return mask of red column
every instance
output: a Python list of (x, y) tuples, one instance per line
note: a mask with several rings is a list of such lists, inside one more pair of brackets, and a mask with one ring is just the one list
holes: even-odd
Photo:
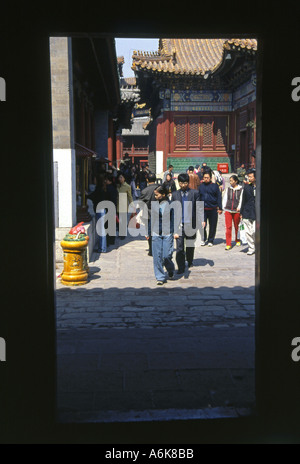
[(167, 158), (170, 153), (170, 112), (165, 112), (167, 113), (164, 113), (163, 134), (164, 142), (164, 151), (163, 160), (164, 172), (167, 168)]
[(122, 137), (121, 135), (117, 135), (116, 140), (116, 167), (118, 167), (121, 160), (123, 156), (122, 149)]
[(108, 123), (108, 158), (111, 163), (113, 162), (113, 122), (111, 118), (109, 118)]

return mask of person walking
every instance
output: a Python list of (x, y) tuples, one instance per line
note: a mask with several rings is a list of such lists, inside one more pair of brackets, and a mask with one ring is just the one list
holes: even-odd
[(147, 187), (142, 190), (139, 198), (139, 202), (143, 203), (147, 206), (148, 214), (145, 218), (146, 213), (141, 212), (142, 218), (144, 217), (144, 219), (148, 227), (148, 233), (146, 237), (148, 241), (148, 255), (152, 257), (152, 247), (151, 224), (151, 202), (155, 201), (154, 190), (159, 186), (156, 182), (156, 175), (153, 173), (149, 173), (148, 178), (148, 183)]
[(95, 214), (96, 222), (96, 231), (99, 238), (97, 251), (100, 253), (106, 253), (108, 244), (107, 239), (104, 222), (102, 218), (103, 218), (106, 212), (105, 208), (101, 208), (99, 204), (103, 201), (107, 201), (109, 199), (106, 186), (106, 182), (104, 174), (99, 174), (97, 180), (97, 184), (95, 190), (86, 197), (93, 202), (93, 206)]
[(120, 171), (123, 175), (127, 184), (130, 185), (132, 178), (131, 167), (132, 169), (132, 163), (128, 154), (127, 152), (124, 156), (124, 159), (121, 161), (120, 166)]
[(154, 273), (157, 281), (157, 285), (162, 285), (166, 282), (166, 278), (164, 268), (165, 267), (168, 273), (168, 276), (171, 280), (174, 276), (175, 266), (172, 259), (174, 238), (173, 236), (174, 228), (174, 213), (172, 209), (170, 209), (170, 203), (168, 199), (168, 190), (165, 186), (161, 185), (154, 190), (154, 194), (156, 202), (153, 204), (151, 225), (152, 245), (153, 261)]
[(223, 176), (222, 175), (221, 171), (216, 170), (212, 172), (215, 176), (215, 182), (218, 186), (221, 192), (221, 193), (225, 191), (225, 180)]
[(119, 237), (122, 241), (127, 234), (128, 214), (128, 208), (129, 204), (133, 201), (132, 195), (131, 186), (126, 183), (125, 178), (122, 172), (119, 172), (117, 176), (117, 189), (118, 193), (117, 210), (117, 214), (119, 222)]
[(195, 167), (191, 166), (188, 168), (189, 182), (189, 188), (191, 189), (195, 189), (197, 190), (200, 185), (200, 181), (199, 176), (194, 172), (194, 168)]
[(171, 174), (168, 173), (166, 176), (166, 181), (161, 185), (164, 185), (167, 189), (169, 193), (168, 195), (170, 200), (172, 193), (176, 190), (176, 185), (174, 180), (171, 175)]
[[(200, 201), (204, 201), (204, 221), (206, 224), (204, 228), (204, 241), (200, 242), (203, 247), (208, 239), (208, 245), (209, 247), (213, 246), (214, 241), (216, 233), (218, 219), (218, 215), (222, 213), (222, 195), (220, 190), (217, 184), (212, 182), (212, 176), (211, 171), (204, 171), (203, 180), (199, 188), (200, 197)], [(207, 223), (209, 223), (209, 233), (207, 238)]]
[[(115, 208), (115, 211), (117, 211), (118, 193), (117, 189), (114, 183), (114, 178), (112, 174), (107, 174), (105, 179), (106, 185), (106, 193), (107, 191), (108, 200), (112, 202)], [(115, 243), (115, 235), (109, 235), (107, 232), (107, 245), (114, 245)]]
[(164, 172), (163, 178), (163, 182), (167, 181), (166, 180), (167, 173), (168, 174), (170, 174), (173, 179), (173, 169), (174, 169), (173, 165), (170, 164), (168, 167), (168, 170)]
[(246, 237), (248, 245), (248, 250), (247, 255), (253, 255), (255, 252), (255, 237), (256, 215), (255, 199), (256, 195), (256, 169), (252, 169), (247, 172), (249, 183), (244, 185), (244, 189), (240, 211), (241, 218), (243, 221), (245, 228)]
[(132, 166), (131, 169), (131, 181), (130, 183), (133, 200), (136, 200), (137, 198), (137, 175), (135, 166)]
[(141, 192), (147, 187), (148, 177), (148, 172), (146, 166), (142, 166), (142, 168), (139, 174), (139, 187)]
[(225, 190), (223, 198), (223, 209), (225, 217), (226, 243), (225, 251), (229, 251), (232, 247), (231, 243), (232, 237), (232, 224), (234, 225), (235, 235), (235, 241), (237, 246), (241, 246), (241, 242), (238, 238), (238, 229), (240, 221), (240, 211), (242, 200), (243, 193), (243, 189), (241, 185), (239, 185), (238, 177), (236, 175), (232, 175), (229, 180), (230, 186)]
[(205, 173), (209, 173), (211, 178), (211, 182), (214, 183), (216, 183), (216, 177), (214, 171), (208, 166), (207, 166), (203, 168), (203, 173), (201, 183), (204, 181), (204, 175)]
[[(183, 274), (185, 270), (185, 258), (187, 259), (188, 267), (192, 267), (194, 255), (196, 235), (197, 230), (200, 226), (201, 217), (199, 213), (200, 208), (199, 191), (189, 188), (189, 175), (186, 173), (181, 173), (178, 177), (179, 189), (173, 192), (171, 200), (173, 202), (178, 201), (182, 206), (182, 213), (179, 220), (174, 218), (174, 237), (176, 240), (176, 245), (177, 249), (176, 254), (176, 262), (178, 267), (177, 274)], [(187, 201), (187, 207), (184, 206)], [(202, 221), (203, 228), (205, 224)]]
[(237, 168), (237, 176), (240, 183), (243, 183), (245, 179), (246, 172), (245, 165), (243, 162), (239, 168)]

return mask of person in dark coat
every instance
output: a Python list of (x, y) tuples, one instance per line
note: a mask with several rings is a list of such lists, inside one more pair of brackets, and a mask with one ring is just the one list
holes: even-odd
[(103, 219), (102, 219), (106, 212), (104, 208), (100, 209), (99, 208), (98, 204), (109, 199), (106, 187), (106, 182), (104, 174), (100, 174), (97, 180), (97, 184), (95, 190), (86, 197), (91, 200), (92, 200), (94, 209), (96, 216), (96, 230), (99, 237), (98, 244), (98, 252), (103, 252), (104, 254), (107, 250), (107, 236), (105, 231), (105, 227), (103, 223)]
[(216, 233), (218, 218), (218, 214), (222, 214), (222, 195), (220, 190), (217, 184), (212, 182), (212, 175), (210, 171), (204, 171), (203, 180), (199, 188), (200, 200), (204, 202), (204, 221), (206, 225), (204, 229), (204, 241), (201, 242), (202, 247), (204, 245), (207, 239), (207, 222), (209, 223), (208, 246), (213, 246), (214, 241)]
[(149, 173), (148, 178), (148, 183), (147, 187), (142, 190), (139, 198), (139, 202), (141, 202), (145, 203), (148, 209), (148, 215), (147, 219), (148, 223), (148, 234), (146, 237), (148, 241), (148, 247), (149, 245), (148, 254), (150, 256), (152, 256), (152, 247), (151, 224), (151, 203), (152, 201), (156, 201), (155, 197), (154, 190), (159, 186), (156, 181), (156, 175), (153, 173)]
[(168, 189), (169, 195), (173, 192), (177, 190), (176, 187), (175, 181), (173, 179), (171, 174), (169, 172), (166, 176), (166, 180), (162, 185)]
[[(114, 184), (114, 179), (112, 174), (107, 174), (105, 179), (106, 183), (106, 187), (107, 199), (113, 203), (115, 207), (116, 208), (117, 208), (118, 194), (117, 188)], [(114, 245), (115, 243), (115, 235), (111, 235), (107, 234), (107, 244), (110, 245)]]
[(154, 192), (156, 203), (153, 203), (152, 210), (152, 228), (151, 232), (152, 238), (153, 262), (155, 277), (159, 286), (166, 282), (166, 278), (164, 270), (164, 266), (167, 270), (168, 276), (172, 280), (174, 273), (175, 267), (172, 260), (173, 250), (173, 228), (174, 224), (173, 217), (173, 210), (169, 209), (168, 190), (162, 185), (154, 189)]
[(249, 184), (244, 184), (244, 189), (241, 208), (240, 209), (240, 214), (244, 224), (245, 228), (246, 237), (248, 245), (248, 250), (247, 255), (253, 255), (255, 252), (255, 238), (256, 216), (256, 207), (255, 203), (256, 191), (256, 173), (255, 169), (251, 169), (251, 170), (247, 172), (249, 181)]
[(94, 212), (96, 213), (97, 206), (99, 202), (104, 201), (108, 199), (106, 188), (105, 176), (103, 174), (99, 174), (97, 178), (97, 183), (94, 191), (90, 193), (87, 195), (87, 199), (91, 200), (93, 204)]
[(237, 176), (240, 183), (243, 183), (245, 179), (246, 171), (245, 166), (244, 164), (240, 164), (242, 165), (238, 168), (237, 169)]
[[(198, 207), (200, 207), (199, 194), (198, 190), (192, 189), (189, 188), (189, 175), (186, 173), (180, 173), (178, 179), (180, 189), (173, 192), (171, 200), (173, 202), (179, 202), (182, 206), (182, 213), (181, 217), (176, 219), (176, 215), (175, 213), (174, 228), (174, 237), (176, 240), (177, 249), (176, 254), (176, 262), (178, 267), (177, 274), (183, 274), (185, 270), (185, 257), (187, 260), (189, 267), (193, 266), (193, 262), (195, 246), (196, 233), (200, 225), (201, 218), (198, 212)], [(186, 209), (184, 206), (184, 201), (191, 202)]]
[(142, 169), (139, 174), (139, 187), (141, 192), (147, 187), (148, 177), (149, 175), (146, 166), (143, 166)]

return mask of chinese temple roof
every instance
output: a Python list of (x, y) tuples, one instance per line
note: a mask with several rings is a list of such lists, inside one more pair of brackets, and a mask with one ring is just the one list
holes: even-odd
[(121, 87), (122, 88), (136, 88), (137, 86), (137, 81), (135, 77), (122, 77), (120, 81)]
[(132, 68), (135, 71), (149, 71), (155, 73), (170, 73), (180, 75), (200, 75), (204, 76), (207, 72), (214, 73), (222, 64), (225, 58), (226, 52), (234, 51), (241, 52), (255, 53), (257, 49), (257, 39), (160, 39), (159, 44), (159, 50), (156, 52), (145, 52), (135, 51), (132, 57), (133, 61)]
[(121, 101), (124, 102), (135, 102), (139, 101), (140, 97), (140, 91), (138, 87), (137, 88), (136, 78), (121, 78), (120, 81)]
[(119, 125), (121, 128), (130, 130), (132, 126), (133, 118), (133, 114), (135, 106), (140, 100), (140, 89), (138, 88), (136, 78), (126, 77), (120, 77), (119, 84), (120, 82), (120, 88), (121, 102), (118, 109), (118, 113)]

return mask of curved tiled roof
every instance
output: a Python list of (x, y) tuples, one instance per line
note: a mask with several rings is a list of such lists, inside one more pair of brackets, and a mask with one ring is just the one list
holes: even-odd
[(178, 74), (203, 75), (209, 71), (213, 73), (219, 68), (223, 61), (225, 50), (242, 50), (257, 51), (257, 43), (256, 39), (160, 39), (159, 44), (159, 50), (156, 52), (134, 52), (132, 57), (133, 61), (132, 70), (148, 70), (154, 72), (171, 73)]
[(120, 82), (122, 87), (132, 88), (137, 86), (136, 78), (134, 77), (127, 77), (125, 78), (121, 78)]

